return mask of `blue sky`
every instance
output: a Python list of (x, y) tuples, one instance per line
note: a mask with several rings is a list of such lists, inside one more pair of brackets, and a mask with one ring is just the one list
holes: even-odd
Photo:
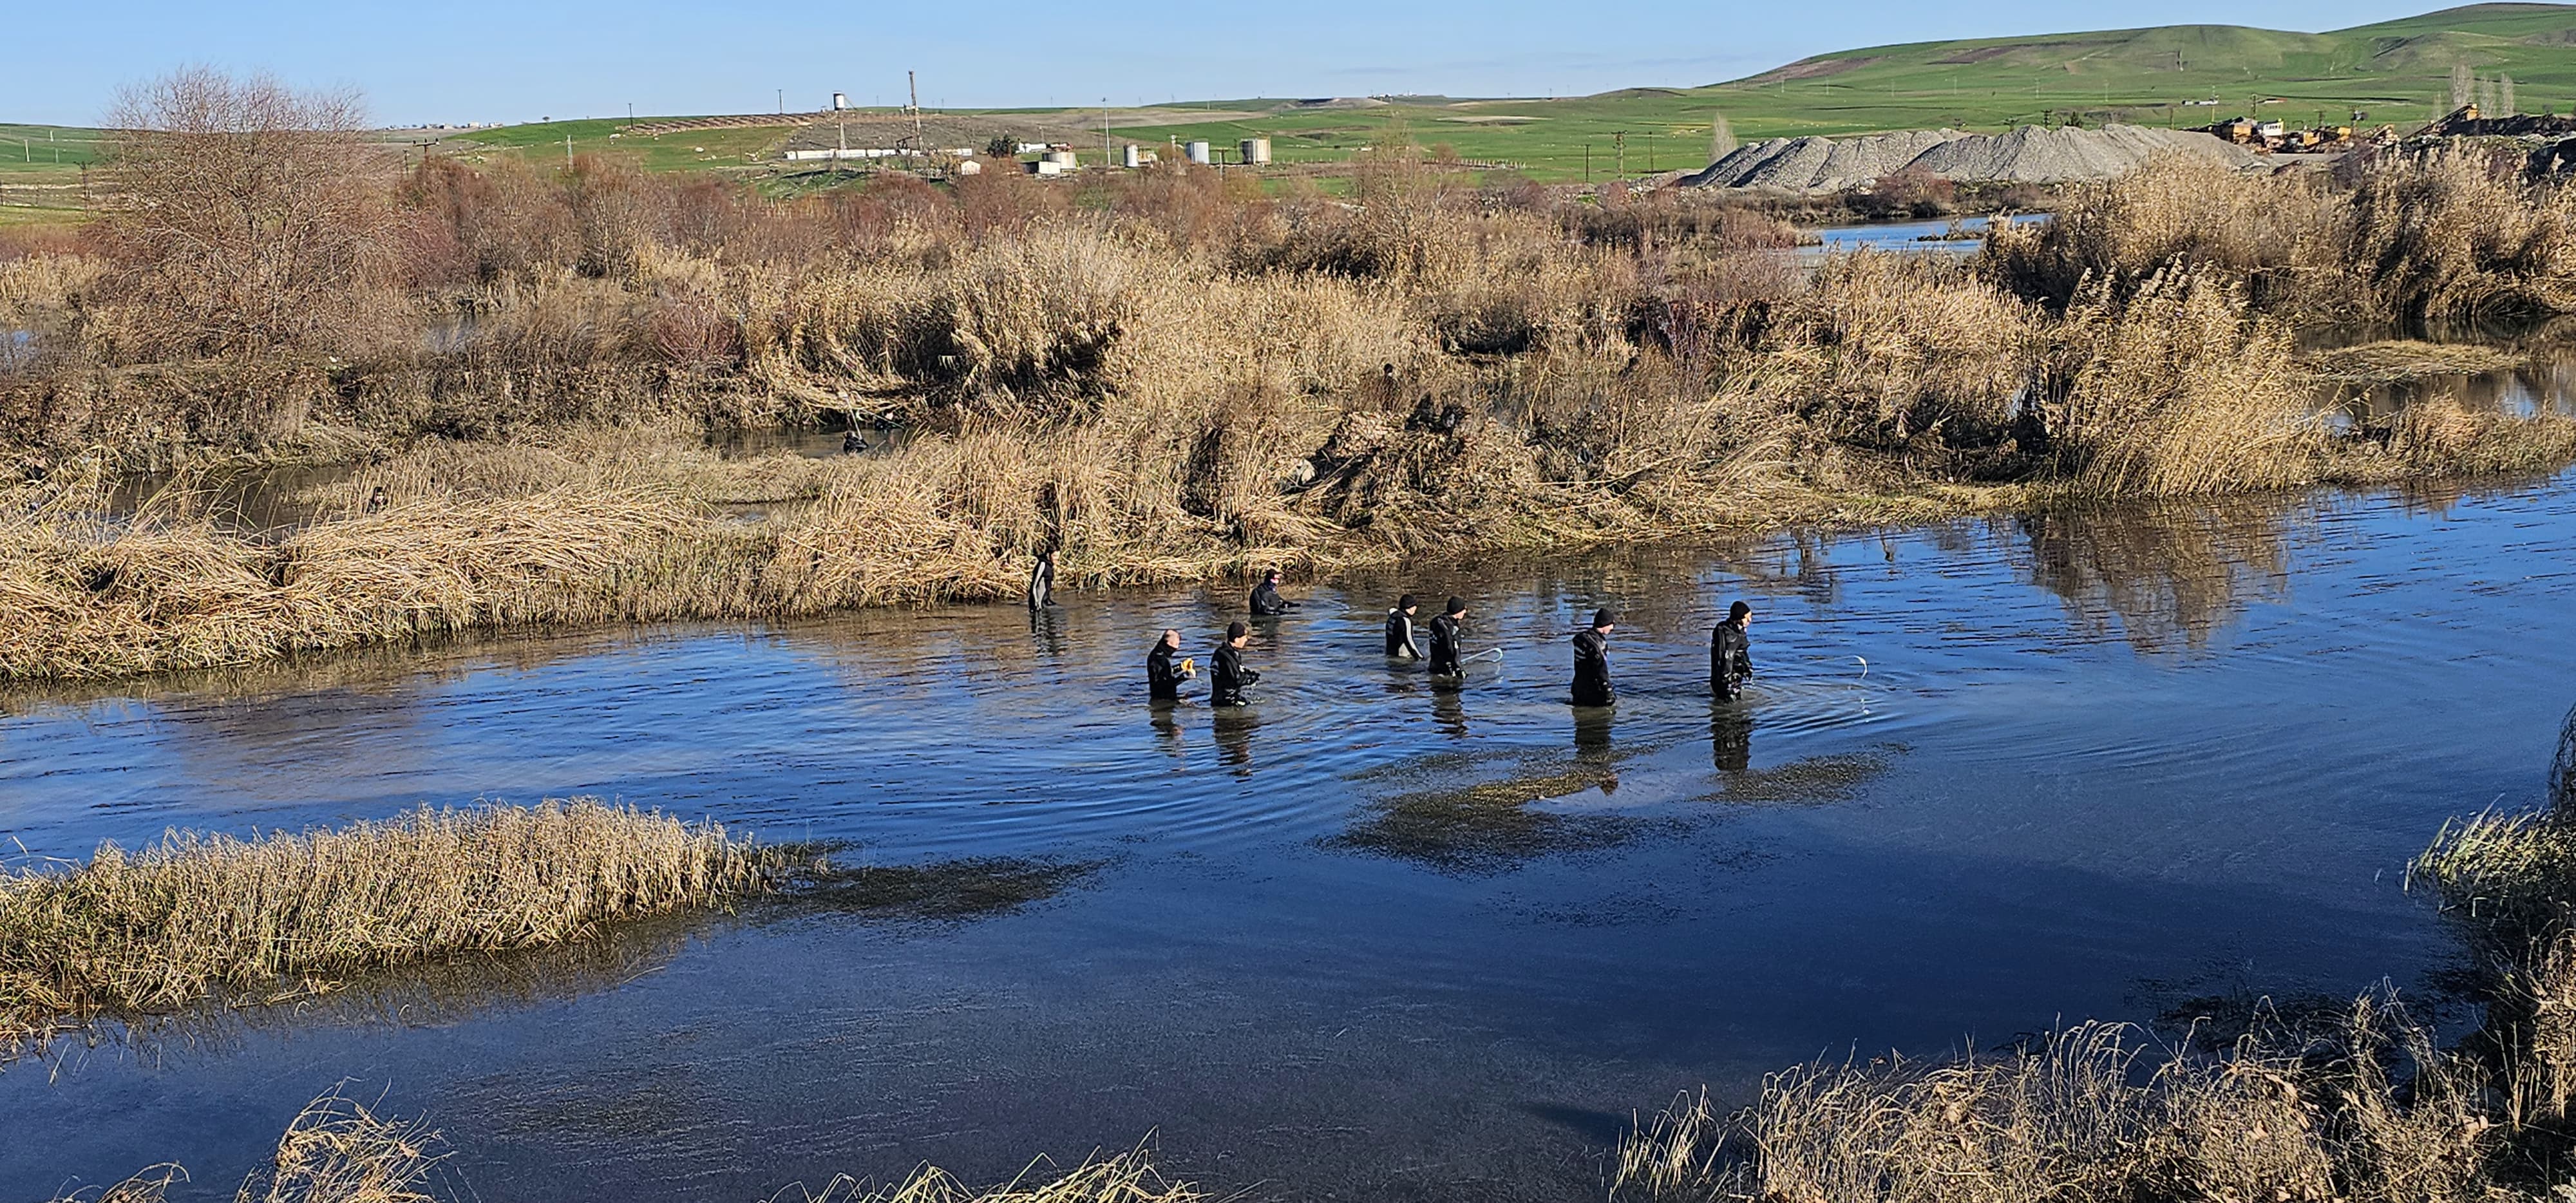
[(121, 85), (186, 63), (273, 73), (297, 86), (358, 85), (383, 123), (535, 120), (556, 117), (770, 111), (785, 88), (789, 108), (819, 108), (838, 89), (860, 104), (899, 102), (906, 67), (922, 72), (924, 105), (966, 107), (1411, 92), (1462, 95), (1572, 95), (1631, 85), (1691, 85), (1730, 79), (1817, 52), (1879, 43), (2180, 22), (2234, 23), (2310, 31), (2424, 12), (2436, 3), (2146, 2), (2112, 9), (2020, 0), (1946, 4), (1885, 0), (1688, 3), (1648, 0), (1612, 5), (1521, 0), (1300, 0), (1286, 4), (1064, 3), (1041, 0), (793, 2), (741, 5), (466, 0), (444, 5), (139, 0), (114, 7), (29, 1), (3, 24), (15, 43), (0, 74), (0, 120), (91, 124)]

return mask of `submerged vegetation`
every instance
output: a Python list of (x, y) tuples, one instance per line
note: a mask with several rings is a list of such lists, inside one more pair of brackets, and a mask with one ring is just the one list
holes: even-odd
[(415, 811), (390, 820), (247, 840), (176, 833), (136, 853), (106, 844), (90, 862), (62, 871), (27, 869), (0, 874), (0, 1040), (21, 1041), (96, 1017), (148, 1016), (215, 1000), (276, 1001), (333, 990), (346, 977), (461, 952), (529, 949), (579, 939), (614, 921), (725, 903), (778, 888), (799, 867), (785, 855), (730, 836), (720, 827), (585, 800), (531, 806)]
[[(1671, 189), (1578, 202), (1539, 187), (1475, 188), (1405, 152), (1370, 154), (1352, 200), (1261, 191), (1186, 163), (1065, 186), (996, 172), (937, 188), (903, 177), (787, 202), (583, 158), (566, 167), (375, 164), (342, 100), (187, 74), (140, 95), (102, 170), (139, 202), (63, 239), (0, 248), (0, 366), (0, 449), (17, 467), (0, 511), (0, 675), (67, 678), (219, 665), (471, 627), (778, 614), (1008, 593), (1036, 549), (1058, 547), (1069, 585), (1200, 578), (1268, 564), (1357, 565), (1435, 548), (1531, 548), (1793, 523), (1880, 523), (2097, 497), (2157, 496), (2551, 469), (2576, 457), (2576, 423), (2440, 407), (2338, 428), (2288, 333), (2310, 321), (2560, 310), (2576, 304), (2564, 193), (2459, 156), (2374, 158), (2345, 182), (2217, 177), (2169, 164), (2082, 195), (2056, 224), (2004, 236), (1972, 265), (1865, 255), (1798, 272), (1787, 227)], [(102, 502), (104, 484), (130, 471), (289, 461), (344, 465), (352, 475), (297, 530), (239, 532), (176, 495), (133, 515)], [(710, 430), (847, 425), (872, 450), (835, 461), (705, 453)]]

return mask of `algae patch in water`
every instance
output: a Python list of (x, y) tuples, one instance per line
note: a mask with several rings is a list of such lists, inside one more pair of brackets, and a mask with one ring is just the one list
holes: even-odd
[(1813, 756), (1767, 769), (1725, 770), (1720, 775), (1721, 790), (1706, 796), (1704, 801), (1755, 804), (1821, 805), (1851, 801), (1866, 783), (1886, 772), (1890, 766), (1887, 756), (1877, 754)]
[(925, 919), (960, 919), (1003, 915), (1056, 896), (1100, 869), (1104, 862), (985, 857), (918, 865), (826, 867), (787, 893), (787, 902), (834, 910), (886, 917)]
[(1393, 857), (1454, 874), (1496, 874), (1547, 854), (1612, 847), (1636, 835), (1648, 823), (1630, 816), (1572, 815), (1532, 809), (1530, 804), (1595, 789), (1607, 794), (1617, 789), (1617, 774), (1601, 768), (1591, 767), (1475, 784), (1464, 788), (1413, 793), (1371, 804), (1363, 818), (1342, 834), (1323, 840), (1323, 846)]

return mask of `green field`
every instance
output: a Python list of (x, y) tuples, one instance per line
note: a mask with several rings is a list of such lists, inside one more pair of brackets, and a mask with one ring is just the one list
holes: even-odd
[(446, 141), (446, 148), (470, 155), (516, 152), (537, 160), (562, 162), (569, 147), (572, 154), (611, 154), (633, 158), (648, 170), (679, 171), (753, 167), (762, 161), (775, 159), (774, 149), (793, 131), (789, 126), (702, 130), (643, 137), (622, 136), (618, 131), (631, 123), (624, 119), (588, 119), (501, 127), (457, 133)]
[(80, 168), (97, 160), (98, 131), (84, 128), (0, 123), (0, 183), (17, 178), (52, 177), (78, 178)]
[[(1217, 100), (1108, 114), (1117, 138), (1164, 145), (1202, 137), (1228, 149), (1244, 137), (1267, 136), (1281, 164), (1334, 164), (1371, 145), (1446, 146), (1462, 158), (1558, 182), (1705, 165), (1714, 119), (1722, 115), (1740, 139), (1940, 126), (1996, 131), (2016, 124), (2113, 121), (2188, 126), (2246, 113), (2303, 124), (2367, 113), (2366, 124), (2418, 125), (2447, 111), (2453, 65), (2465, 62), (2482, 77), (2512, 76), (2522, 112), (2576, 110), (2576, 5), (2488, 4), (2317, 34), (2200, 25), (1882, 46), (1835, 52), (1731, 82), (1692, 87), (1642, 88), (1564, 99), (1391, 98), (1326, 106), (1272, 98)], [(794, 130), (785, 126), (620, 136), (626, 120), (589, 118), (448, 134), (440, 148), (475, 158), (510, 153), (560, 161), (566, 150), (628, 156), (650, 170), (778, 175), (776, 153)], [(70, 169), (89, 155), (88, 131), (0, 125), (0, 172)], [(1099, 129), (1098, 110), (976, 110), (1000, 131), (1017, 121)]]

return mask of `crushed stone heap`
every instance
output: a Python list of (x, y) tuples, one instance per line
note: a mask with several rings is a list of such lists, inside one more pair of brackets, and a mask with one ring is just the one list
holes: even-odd
[(1879, 178), (1911, 171), (1960, 182), (2048, 183), (2112, 178), (2162, 154), (2186, 154), (2238, 167), (2251, 167), (2259, 161), (2250, 152), (2205, 133), (2113, 124), (2096, 129), (2020, 127), (1996, 136), (1948, 129), (1903, 131), (1841, 138), (1807, 137), (1772, 139), (1743, 146), (1680, 181), (1684, 186), (1763, 189), (1790, 192), (1838, 192), (1868, 186)]

